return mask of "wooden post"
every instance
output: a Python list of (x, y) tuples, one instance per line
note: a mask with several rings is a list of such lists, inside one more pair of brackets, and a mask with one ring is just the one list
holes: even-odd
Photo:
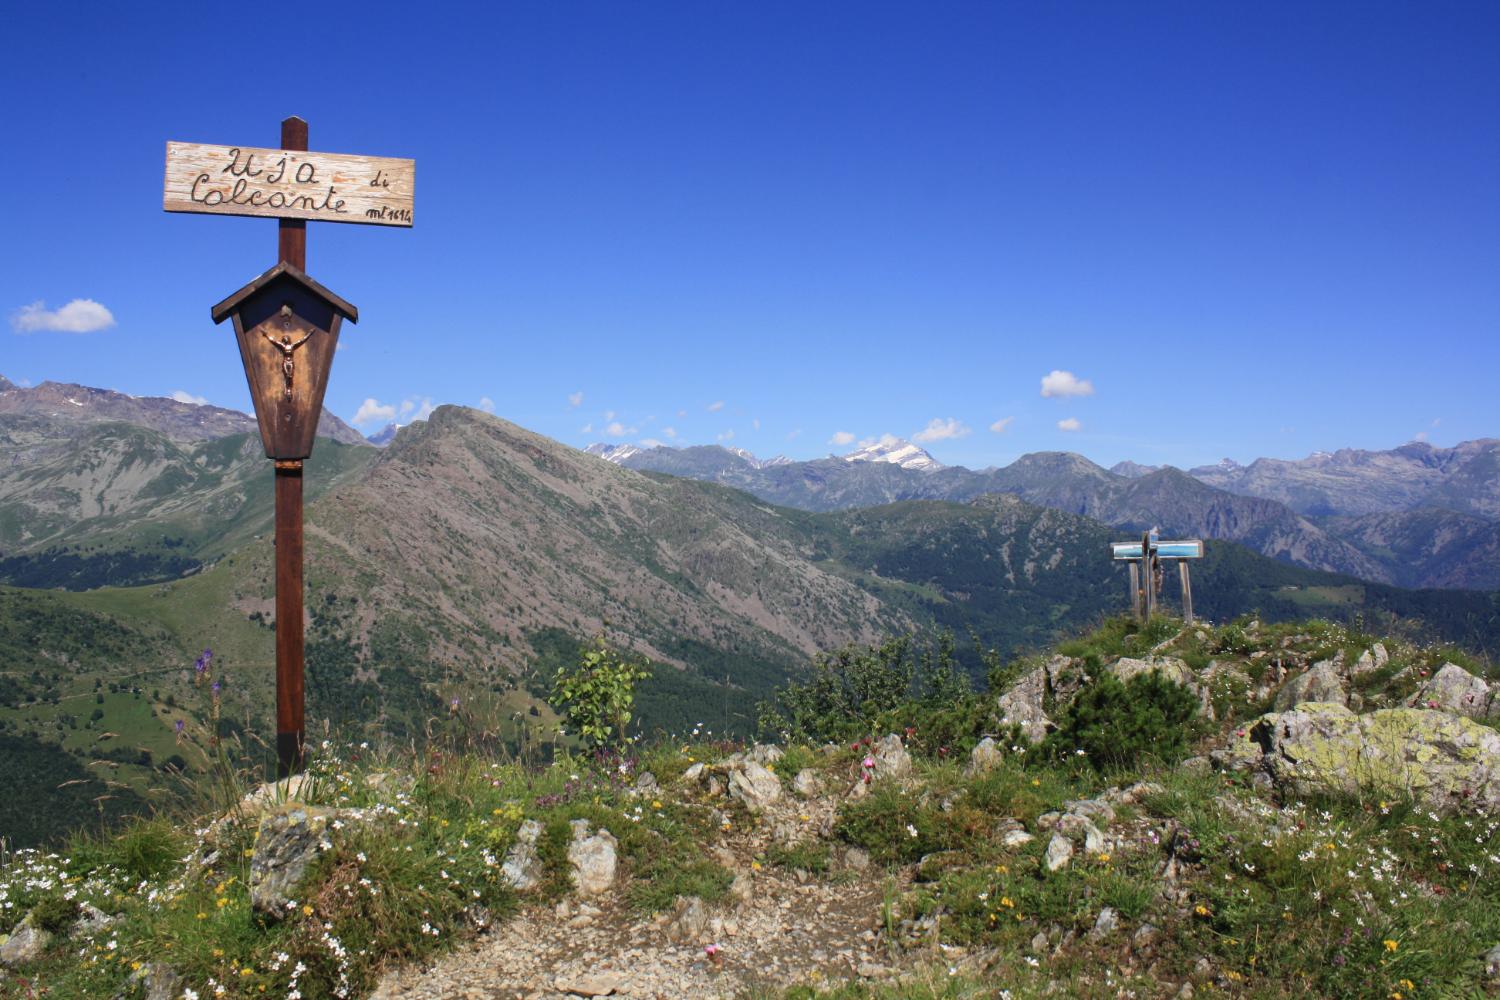
[(1132, 615), (1139, 619), (1141, 617), (1142, 601), (1139, 585), (1139, 568), (1136, 561), (1132, 560), (1128, 562), (1129, 582), (1129, 587)]
[[(278, 779), (303, 771), (305, 763), (303, 520), (303, 463), (299, 460), (275, 462), (277, 741)], [(304, 219), (278, 219), (278, 260), (306, 272), (306, 223)], [(294, 115), (281, 122), (281, 148), (303, 152), (308, 150), (308, 123)]]
[(1155, 599), (1154, 591), (1155, 587), (1154, 567), (1151, 552), (1150, 532), (1145, 532), (1142, 537), (1142, 569), (1144, 598), (1142, 622), (1149, 621), (1154, 611)]
[(1181, 587), (1183, 616), (1186, 625), (1191, 626), (1194, 622), (1189, 565), (1187, 559), (1178, 559), (1178, 563)]

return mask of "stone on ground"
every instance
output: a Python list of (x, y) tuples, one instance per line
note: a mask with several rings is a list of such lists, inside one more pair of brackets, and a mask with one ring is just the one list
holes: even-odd
[(614, 884), (617, 859), (617, 840), (608, 830), (602, 829), (591, 835), (589, 820), (578, 819), (571, 821), (572, 841), (568, 849), (567, 857), (573, 872), (575, 887), (579, 894), (587, 896), (598, 895), (608, 891)]

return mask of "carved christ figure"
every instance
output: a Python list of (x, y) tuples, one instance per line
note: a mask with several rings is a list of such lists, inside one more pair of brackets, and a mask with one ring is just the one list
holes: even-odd
[(267, 330), (262, 329), (263, 336), (282, 354), (282, 369), (284, 380), (284, 398), (289, 401), (292, 396), (292, 389), (294, 377), (294, 351), (308, 340), (314, 331), (310, 328), (294, 341), (285, 328), (290, 325), (291, 311), (290, 306), (284, 305), (281, 311), (283, 332), (277, 337)]

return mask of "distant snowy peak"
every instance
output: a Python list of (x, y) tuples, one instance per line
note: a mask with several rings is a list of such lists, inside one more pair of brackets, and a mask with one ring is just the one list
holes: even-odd
[(366, 442), (377, 447), (384, 447), (392, 441), (401, 425), (391, 422), (386, 424), (381, 430), (366, 436)]
[(626, 460), (644, 451), (640, 447), (629, 444), (622, 444), (614, 445), (602, 443), (594, 443), (583, 449), (586, 453), (600, 457), (614, 464), (623, 464)]
[(888, 435), (876, 441), (862, 442), (859, 449), (842, 457), (849, 462), (883, 462), (897, 465), (901, 468), (927, 472), (940, 470), (945, 467), (922, 448), (902, 439)]
[(778, 455), (772, 458), (762, 460), (746, 449), (734, 447), (726, 447), (725, 450), (742, 459), (756, 469), (764, 469), (790, 463), (792, 460), (782, 455)]
[[(719, 451), (732, 455), (757, 470), (788, 464), (794, 460), (781, 455), (763, 460), (746, 449), (719, 445), (690, 449), (658, 444), (649, 448), (628, 444), (608, 444), (600, 442), (588, 445), (583, 450), (587, 453), (604, 459), (615, 464), (624, 465), (635, 456), (647, 456), (648, 461), (651, 455), (667, 456)], [(656, 468), (653, 464), (644, 466), (633, 464), (632, 468)], [(674, 466), (671, 471), (677, 472)]]

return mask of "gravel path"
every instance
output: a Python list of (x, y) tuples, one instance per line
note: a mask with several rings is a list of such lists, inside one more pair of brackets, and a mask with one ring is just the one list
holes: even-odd
[[(883, 891), (863, 881), (842, 885), (762, 871), (736, 882), (738, 893), (706, 911), (703, 929), (682, 939), (681, 922), (670, 913), (643, 918), (612, 897), (594, 905), (573, 901), (529, 908), (461, 950), (426, 968), (402, 970), (385, 978), (373, 1000), (564, 1000), (581, 996), (610, 995), (657, 1000), (728, 1000), (754, 988), (772, 988), (816, 979), (840, 981), (858, 976), (879, 977), (891, 974), (876, 933)], [(716, 964), (704, 950), (709, 943), (720, 946)]]

